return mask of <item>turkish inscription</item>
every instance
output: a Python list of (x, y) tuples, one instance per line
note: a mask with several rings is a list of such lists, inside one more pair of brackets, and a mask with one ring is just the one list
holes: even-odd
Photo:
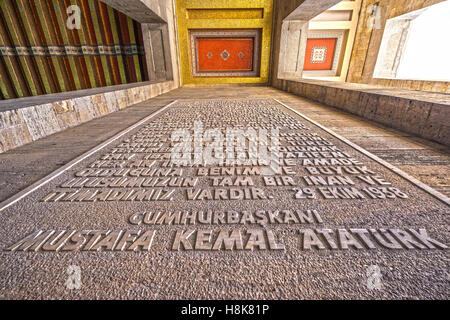
[[(312, 250), (447, 249), (446, 244), (430, 236), (424, 227), (373, 227), (369, 225), (331, 228), (327, 220), (330, 205), (336, 211), (363, 203), (381, 202), (384, 206), (411, 199), (408, 192), (384, 176), (373, 162), (313, 125), (284, 110), (274, 100), (220, 100), (179, 102), (111, 147), (74, 170), (40, 199), (40, 203), (50, 206), (65, 202), (74, 206), (92, 202), (99, 207), (123, 203), (133, 204), (123, 222), (131, 229), (89, 230), (38, 230), (9, 246), (8, 251), (150, 251), (161, 233), (170, 232), (170, 242), (166, 247), (172, 251), (185, 250), (228, 251), (287, 250), (284, 239), (286, 229), (293, 231), (298, 250)], [(230, 128), (236, 130), (270, 131), (276, 127), (279, 141), (276, 169), (269, 172), (270, 164), (255, 155), (263, 145), (269, 152), (274, 145), (257, 135), (246, 136), (240, 148), (225, 149), (208, 129), (225, 136)], [(174, 161), (174, 146), (191, 147), (183, 161)], [(214, 156), (220, 160), (213, 164), (202, 162), (204, 152)], [(185, 130), (186, 134), (174, 142), (173, 130)], [(201, 123), (201, 128), (193, 128), (196, 121)], [(232, 152), (231, 157), (216, 157)]]

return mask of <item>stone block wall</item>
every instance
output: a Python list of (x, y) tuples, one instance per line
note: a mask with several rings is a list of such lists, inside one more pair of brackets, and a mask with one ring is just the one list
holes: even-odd
[(118, 86), (121, 88), (110, 87), (109, 91), (92, 89), (85, 91), (91, 94), (79, 96), (71, 97), (72, 93), (66, 93), (66, 99), (63, 93), (59, 101), (45, 102), (49, 98), (45, 96), (10, 100), (0, 104), (0, 153), (13, 149), (55, 133), (122, 109), (149, 99), (172, 90), (176, 87), (173, 80), (159, 83), (141, 83), (137, 86)]
[(450, 96), (445, 94), (399, 89), (382, 88), (373, 86), (342, 83), (335, 83), (322, 81), (302, 80), (295, 81), (283, 80), (278, 88), (346, 111), (402, 131), (428, 139), (445, 145), (450, 146)]

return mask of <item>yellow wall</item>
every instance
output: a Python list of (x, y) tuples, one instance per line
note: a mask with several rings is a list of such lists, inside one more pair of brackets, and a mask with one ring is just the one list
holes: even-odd
[[(271, 43), (271, 37), (273, 0), (177, 0), (177, 12), (182, 79), (184, 84), (204, 84), (227, 83), (267, 83), (269, 75), (269, 66)], [(188, 30), (192, 29), (261, 29), (261, 40), (260, 77), (192, 77), (191, 73), (190, 44)]]

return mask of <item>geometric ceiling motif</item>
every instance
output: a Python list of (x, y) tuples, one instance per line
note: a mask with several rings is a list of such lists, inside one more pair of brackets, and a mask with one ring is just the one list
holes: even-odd
[(314, 46), (313, 48), (312, 46), (310, 62), (313, 63), (325, 63), (327, 56), (327, 47)]

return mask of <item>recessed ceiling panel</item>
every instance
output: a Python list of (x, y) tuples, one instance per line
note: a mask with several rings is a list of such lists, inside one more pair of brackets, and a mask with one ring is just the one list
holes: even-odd
[(337, 38), (311, 38), (307, 40), (305, 59), (304, 64), (304, 70), (330, 70), (332, 69), (335, 51), (336, 48)]
[(209, 71), (252, 71), (253, 41), (252, 37), (246, 39), (198, 39), (197, 43), (198, 49), (198, 69), (200, 72)]
[(215, 31), (191, 31), (191, 57), (192, 73), (194, 77), (237, 77), (258, 76), (259, 54), (259, 30), (233, 30), (229, 31), (223, 30), (219, 31)]

